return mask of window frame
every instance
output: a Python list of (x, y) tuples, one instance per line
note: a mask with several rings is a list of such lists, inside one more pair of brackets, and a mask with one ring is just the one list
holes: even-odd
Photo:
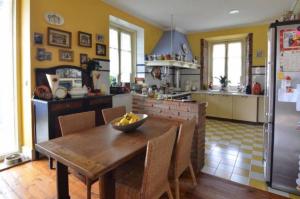
[[(214, 77), (213, 76), (213, 64), (212, 66), (213, 60), (213, 45), (220, 44), (225, 44), (225, 75), (228, 76), (228, 44), (230, 43), (241, 42), (242, 48), (242, 66), (241, 83), (245, 84), (247, 75), (246, 66), (246, 38), (236, 38), (232, 39), (220, 40), (214, 41), (210, 41), (208, 47), (209, 47), (208, 51), (209, 49), (208, 70), (208, 80), (209, 82), (213, 82)], [(237, 85), (233, 86), (230, 85), (231, 88), (236, 89), (237, 89)], [(218, 88), (221, 86), (219, 85), (213, 85), (213, 86)]]
[[(130, 82), (134, 82), (133, 81), (136, 75), (136, 67), (133, 66), (136, 66), (136, 56), (137, 58), (136, 51), (136, 31), (130, 29), (116, 24), (111, 23), (108, 30), (113, 29), (118, 32), (118, 45), (119, 63), (119, 73), (117, 78), (117, 82), (121, 82), (121, 33), (129, 34), (131, 37), (131, 56), (132, 64), (131, 69)], [(111, 48), (109, 43), (109, 50)]]

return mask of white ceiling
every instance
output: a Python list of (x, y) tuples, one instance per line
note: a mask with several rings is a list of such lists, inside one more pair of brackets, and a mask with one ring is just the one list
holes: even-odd
[[(165, 29), (169, 29), (171, 21), (171, 14), (174, 14), (174, 21), (177, 29), (187, 32), (203, 31), (215, 29), (239, 26), (268, 22), (269, 22), (277, 18), (285, 12), (291, 9), (297, 0), (103, 0), (103, 1), (129, 13), (161, 27)], [(234, 15), (229, 15), (229, 10), (238, 9), (241, 13)]]

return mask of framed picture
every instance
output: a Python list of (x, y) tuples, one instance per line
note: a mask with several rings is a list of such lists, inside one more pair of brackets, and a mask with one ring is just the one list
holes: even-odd
[(73, 51), (68, 50), (64, 50), (60, 49), (59, 52), (59, 60), (61, 61), (72, 62), (73, 60), (73, 53), (74, 55)]
[(45, 59), (45, 49), (43, 48), (37, 48), (36, 59), (40, 61), (44, 61)]
[(105, 42), (104, 41), (104, 35), (100, 34), (96, 34), (96, 42), (101, 43)]
[(86, 64), (88, 60), (88, 54), (80, 54), (80, 64)]
[(72, 33), (70, 32), (65, 31), (48, 27), (48, 45), (52, 46), (56, 46), (66, 48), (71, 48), (71, 41)]
[(96, 44), (96, 55), (101, 56), (106, 56), (106, 45), (102, 44)]
[(35, 32), (34, 35), (34, 43), (37, 44), (43, 44), (43, 35), (44, 34)]
[(92, 34), (79, 31), (78, 32), (78, 45), (84, 47), (92, 47)]

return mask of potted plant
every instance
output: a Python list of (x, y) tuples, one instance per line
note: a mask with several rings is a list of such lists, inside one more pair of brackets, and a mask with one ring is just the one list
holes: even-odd
[(218, 79), (221, 85), (221, 87), (220, 91), (227, 91), (228, 82), (229, 84), (230, 82), (227, 77), (228, 76), (222, 76), (218, 77), (214, 77)]

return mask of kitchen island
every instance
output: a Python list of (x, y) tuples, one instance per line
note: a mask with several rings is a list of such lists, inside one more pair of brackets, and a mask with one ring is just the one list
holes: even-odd
[(194, 136), (193, 141), (191, 156), (193, 167), (195, 171), (196, 175), (200, 173), (201, 170), (204, 165), (205, 135), (205, 129), (206, 107), (206, 103), (190, 102), (181, 102), (173, 100), (158, 100), (141, 95), (137, 95), (133, 94), (133, 112), (138, 113), (142, 113), (147, 114), (151, 116), (156, 116), (183, 121), (195, 117), (197, 122), (197, 125)]

